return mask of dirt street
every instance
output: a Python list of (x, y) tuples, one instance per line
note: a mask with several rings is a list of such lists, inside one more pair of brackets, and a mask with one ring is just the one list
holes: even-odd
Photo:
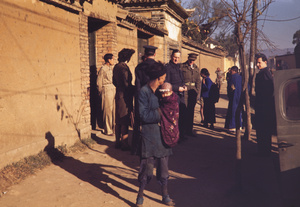
[[(170, 171), (169, 190), (170, 196), (176, 201), (176, 206), (183, 207), (278, 207), (282, 204), (276, 171), (276, 165), (278, 158), (277, 153), (273, 153), (272, 157), (264, 158), (256, 156), (255, 130), (252, 134), (253, 141), (243, 140), (242, 145), (242, 191), (237, 187), (236, 164), (235, 154), (236, 150), (236, 141), (234, 135), (229, 134), (223, 129), (228, 102), (224, 90), (220, 100), (216, 105), (217, 111), (217, 122), (214, 130), (207, 129), (200, 126), (199, 105), (196, 105), (195, 122), (194, 129), (198, 137), (192, 137), (175, 147), (173, 151), (174, 155), (170, 157)], [(93, 131), (93, 137), (97, 143), (91, 149), (69, 156), (62, 162), (55, 163), (23, 181), (19, 184), (11, 187), (0, 199), (0, 207), (77, 207), (109, 207), (116, 206), (121, 207), (134, 206), (136, 199), (138, 187), (137, 177), (139, 161), (138, 157), (130, 155), (128, 151), (122, 151), (114, 149), (114, 137), (108, 137), (97, 131)], [(166, 206), (161, 203), (160, 187), (154, 178), (146, 188), (144, 204), (145, 207), (155, 207)]]

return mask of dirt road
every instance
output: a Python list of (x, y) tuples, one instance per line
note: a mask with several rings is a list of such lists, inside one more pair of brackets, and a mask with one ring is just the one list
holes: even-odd
[[(276, 152), (271, 157), (263, 158), (256, 156), (256, 142), (243, 140), (242, 161), (242, 191), (237, 187), (236, 164), (235, 154), (236, 148), (236, 143), (234, 135), (229, 134), (223, 129), (227, 105), (224, 92), (220, 100), (216, 105), (217, 111), (217, 123), (214, 130), (207, 129), (200, 126), (199, 105), (196, 106), (195, 123), (194, 127), (197, 137), (191, 137), (174, 148), (174, 155), (170, 157), (170, 169), (169, 192), (178, 207), (280, 207), (282, 203), (278, 183), (278, 178), (275, 170), (278, 157)], [(91, 207), (134, 206), (138, 188), (137, 178), (139, 161), (138, 157), (130, 155), (130, 153), (114, 149), (114, 138), (103, 135), (98, 131), (92, 131), (93, 137), (97, 143), (92, 148), (80, 153), (73, 154), (61, 162), (57, 162), (28, 178), (21, 183), (11, 187), (0, 199), (0, 207)], [(164, 206), (161, 202), (160, 187), (154, 178), (146, 188), (144, 204), (145, 207), (157, 207)], [(255, 131), (253, 131), (253, 140), (255, 137)]]

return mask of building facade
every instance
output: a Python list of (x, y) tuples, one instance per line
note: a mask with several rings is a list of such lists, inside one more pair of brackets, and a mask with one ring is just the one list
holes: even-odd
[(197, 61), (198, 66), (208, 68), (213, 75), (216, 68), (225, 65), (225, 52), (204, 47), (181, 36), (181, 24), (189, 16), (188, 12), (173, 0), (138, 1), (90, 0), (1, 0), (0, 5), (0, 15), (2, 20), (0, 24), (1, 73), (0, 88), (0, 110), (1, 114), (0, 141), (0, 168), (27, 156), (35, 154), (44, 149), (47, 144), (47, 135), (51, 134), (55, 140), (55, 146), (62, 145), (70, 145), (81, 139), (90, 137), (91, 129), (97, 128), (96, 114), (100, 112), (97, 97), (96, 79), (98, 70), (104, 62), (103, 57), (105, 53), (113, 53), (116, 59), (119, 51), (123, 48), (129, 48), (137, 50), (128, 64), (134, 75), (134, 69), (143, 54), (143, 45), (149, 44), (158, 47), (156, 59), (165, 63), (169, 61), (171, 49), (180, 49), (182, 53), (182, 61), (186, 61), (188, 52), (195, 52), (199, 54)]

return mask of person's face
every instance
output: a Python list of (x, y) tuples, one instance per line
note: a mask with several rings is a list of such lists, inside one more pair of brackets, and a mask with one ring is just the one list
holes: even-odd
[(178, 64), (180, 60), (180, 53), (174, 53), (171, 57), (171, 61), (176, 64)]
[(257, 61), (257, 65), (258, 69), (262, 69), (267, 67), (267, 62), (262, 60), (262, 58), (258, 58)]
[(233, 70), (230, 70), (231, 75), (238, 73)]
[(188, 61), (189, 65), (193, 65), (195, 62), (195, 60), (188, 59)]
[(207, 76), (202, 73), (200, 74), (202, 78), (207, 78), (205, 77)]
[(158, 78), (159, 85), (161, 85), (165, 82), (166, 76), (166, 74), (163, 75)]
[(108, 59), (108, 63), (111, 65), (115, 64), (114, 63), (114, 59), (112, 58), (113, 59)]

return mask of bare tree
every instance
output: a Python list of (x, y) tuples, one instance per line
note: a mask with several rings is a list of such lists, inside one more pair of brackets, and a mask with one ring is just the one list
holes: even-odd
[[(246, 56), (245, 47), (246, 43), (249, 38), (249, 32), (253, 29), (252, 24), (253, 21), (257, 21), (257, 19), (268, 7), (274, 0), (260, 0), (259, 5), (253, 5), (258, 1), (252, 0), (221, 0), (221, 1), (227, 9), (226, 8), (227, 14), (226, 12), (227, 17), (231, 20), (231, 24), (233, 24), (235, 28), (235, 32), (238, 48), (240, 60), (240, 65), (242, 73), (243, 85), (243, 93), (240, 102), (244, 102), (246, 107), (246, 112), (247, 116), (246, 123), (246, 129), (245, 136), (248, 140), (250, 137), (252, 125), (251, 122), (251, 114), (250, 99), (248, 87), (249, 81), (249, 73), (246, 61)], [(241, 136), (239, 122), (238, 120), (236, 126), (237, 150), (236, 154), (237, 162), (237, 183), (241, 189), (241, 158), (242, 160), (241, 151)], [(253, 6), (255, 9), (256, 15), (252, 16)]]

